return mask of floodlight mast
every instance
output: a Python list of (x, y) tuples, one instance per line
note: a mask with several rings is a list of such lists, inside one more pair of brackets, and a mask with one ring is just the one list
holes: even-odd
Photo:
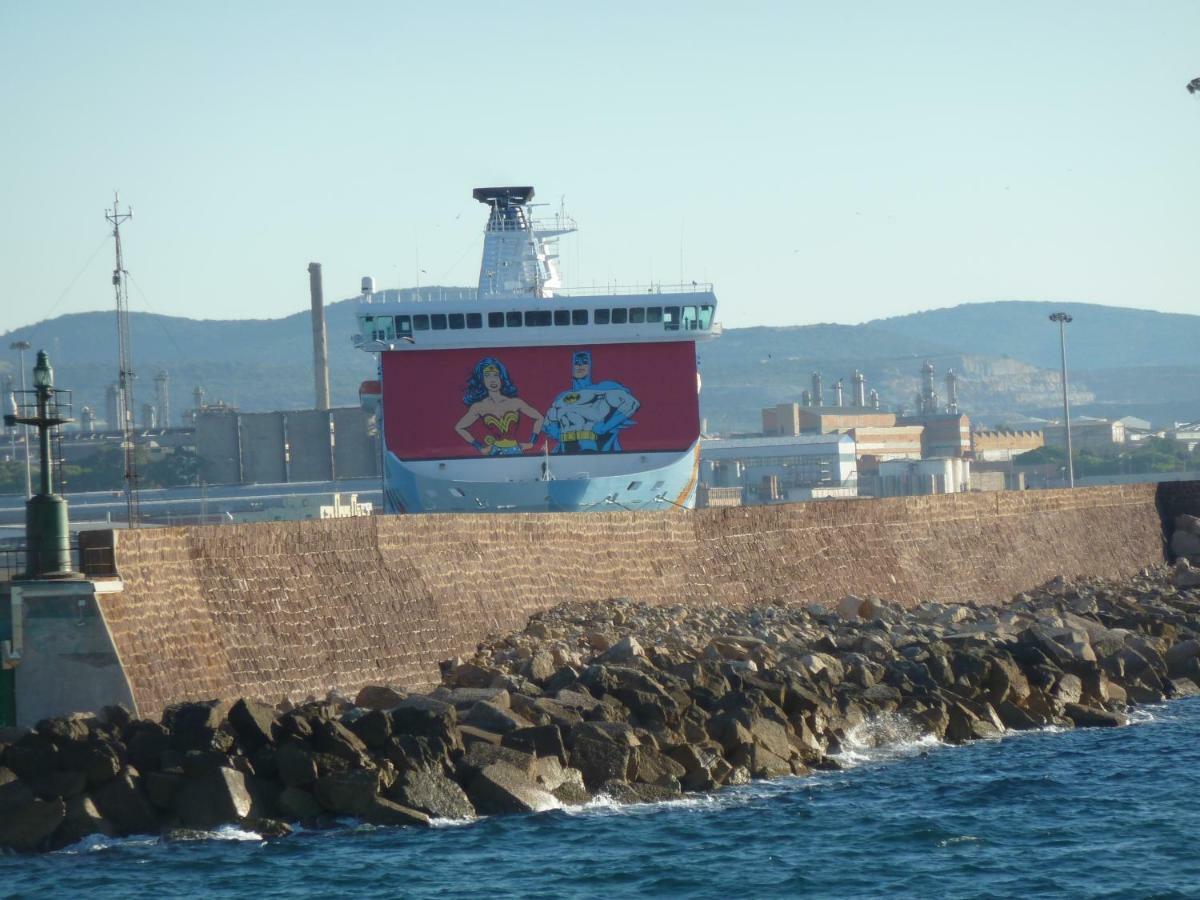
[(138, 528), (139, 510), (134, 423), (134, 412), (132, 354), (126, 279), (128, 274), (124, 267), (120, 230), (120, 225), (132, 218), (132, 209), (120, 212), (118, 196), (115, 192), (112, 211), (106, 211), (106, 219), (112, 224), (115, 249), (115, 265), (112, 278), (117, 318), (119, 375), (118, 382), (118, 409), (124, 458), (124, 485), (127, 507), (127, 527)]
[(1050, 320), (1058, 323), (1060, 331), (1061, 373), (1067, 465), (1068, 487), (1073, 488), (1074, 484), (1073, 456), (1068, 395), (1068, 386), (1065, 341), (1065, 325), (1073, 320), (1072, 316), (1064, 312), (1056, 312), (1049, 316)]

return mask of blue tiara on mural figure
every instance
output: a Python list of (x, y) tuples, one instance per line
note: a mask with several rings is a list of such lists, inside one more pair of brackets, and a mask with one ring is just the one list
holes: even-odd
[(580, 349), (571, 355), (572, 385), (556, 397), (546, 414), (543, 429), (544, 433), (555, 441), (554, 453), (561, 454), (596, 452), (620, 452), (619, 431), (637, 424), (630, 418), (641, 405), (626, 386), (614, 381), (592, 381), (592, 352)]
[[(543, 421), (541, 413), (518, 396), (518, 391), (502, 361), (494, 357), (485, 357), (477, 363), (468, 379), (462, 402), (468, 406), (467, 412), (454, 427), (460, 437), (482, 455), (491, 456), (521, 455), (524, 451), (533, 449), (539, 440)], [(524, 442), (519, 439), (521, 415), (528, 417), (533, 422), (530, 440)], [(487, 432), (481, 440), (470, 430), (479, 422)]]

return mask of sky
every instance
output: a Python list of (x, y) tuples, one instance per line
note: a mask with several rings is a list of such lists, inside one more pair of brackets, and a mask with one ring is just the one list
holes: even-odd
[(69, 312), (111, 308), (112, 240), (104, 215), (116, 189), (135, 216), (122, 230), (132, 309), (197, 318), (275, 318), (308, 308), (308, 262), (322, 262), (327, 301), (354, 296), (364, 274), (383, 287), (477, 283), (486, 210), (470, 198), (477, 185), (532, 184), (549, 214), (564, 206), (581, 227), (560, 246), (567, 283), (585, 286), (713, 281), (726, 327), (863, 321), (927, 309), (995, 299), (1057, 299), (1196, 313), (1200, 254), (1196, 253), (1200, 182), (1200, 98), (1184, 88), (1200, 71), (1200, 3), (1190, 0), (817, 2), (379, 3), (0, 2), (3, 128), (0, 234), (5, 275), (0, 332)]

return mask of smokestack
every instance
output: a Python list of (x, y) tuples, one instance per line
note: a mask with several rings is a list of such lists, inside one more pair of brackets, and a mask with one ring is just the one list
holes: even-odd
[(853, 405), (858, 408), (862, 408), (866, 407), (865, 377), (860, 371), (855, 370), (852, 377), (853, 385)]
[(330, 406), (330, 397), (326, 329), (324, 314), (323, 293), (321, 264), (314, 262), (309, 264), (310, 286), (312, 316), (314, 381), (315, 391), (315, 407), (319, 410), (328, 410)]
[(868, 402), (871, 409), (878, 410), (881, 408), (880, 398), (877, 390), (872, 389), (869, 394)]
[(803, 390), (801, 396), (801, 405), (804, 407), (810, 407), (812, 404), (811, 399), (811, 395), (809, 390)]
[(947, 401), (946, 411), (951, 414), (958, 414), (959, 411), (957, 402), (956, 389), (957, 376), (951, 368), (946, 375)]
[(834, 386), (834, 405), (837, 407), (843, 407), (844, 403), (844, 386), (843, 379), (838, 379)]
[(204, 407), (205, 403), (205, 394), (204, 389), (198, 385), (193, 389), (193, 399), (194, 409), (198, 411)]
[(823, 407), (823, 394), (821, 373), (815, 370), (812, 374), (812, 399), (814, 407)]

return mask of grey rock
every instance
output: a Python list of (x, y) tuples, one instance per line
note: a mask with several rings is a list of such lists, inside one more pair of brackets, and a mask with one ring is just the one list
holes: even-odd
[(180, 823), (186, 827), (199, 828), (210, 828), (236, 821), (250, 814), (252, 802), (243, 773), (227, 768), (218, 768), (198, 778), (185, 778), (175, 797), (174, 806)]
[(388, 711), (397, 706), (406, 698), (406, 694), (393, 688), (386, 686), (369, 685), (361, 688), (354, 700), (354, 706), (371, 710)]
[(403, 772), (387, 792), (387, 797), (401, 805), (421, 812), (435, 818), (454, 819), (473, 818), (475, 810), (466, 794), (459, 785), (439, 772), (411, 771)]
[(393, 733), (419, 735), (441, 738), (450, 744), (455, 744), (457, 740), (456, 730), (457, 718), (455, 707), (451, 704), (416, 695), (405, 699), (390, 711)]
[(1078, 727), (1116, 727), (1128, 724), (1128, 717), (1122, 713), (1108, 711), (1093, 707), (1089, 707), (1074, 703), (1067, 703), (1064, 710), (1066, 716)]
[(553, 724), (520, 728), (504, 735), (501, 742), (504, 746), (540, 757), (553, 757), (565, 764), (568, 759), (560, 728)]
[(116, 777), (93, 791), (91, 797), (100, 814), (117, 828), (118, 832), (125, 835), (155, 833), (158, 829), (158, 819), (155, 811), (146, 797), (142, 788), (140, 775), (133, 767), (126, 767)]
[(240, 744), (247, 752), (253, 752), (260, 747), (273, 741), (274, 730), (278, 728), (278, 717), (273, 707), (257, 701), (241, 698), (229, 710), (228, 718)]
[(323, 807), (316, 801), (311, 792), (298, 787), (287, 787), (278, 795), (277, 804), (280, 812), (288, 819), (298, 821), (311, 821), (321, 816), (324, 812)]
[(539, 786), (526, 774), (505, 762), (496, 762), (486, 767), (473, 778), (466, 791), (478, 813), (486, 815), (494, 814), (539, 812), (560, 807), (556, 796)]
[(65, 819), (53, 834), (53, 845), (57, 847), (68, 846), (94, 834), (112, 836), (116, 835), (116, 829), (102, 816), (92, 800), (86, 795), (76, 795), (65, 801)]
[(372, 797), (360, 814), (365, 821), (374, 825), (399, 827), (408, 826), (419, 826), (428, 827), (430, 823), (430, 817), (424, 813), (404, 806), (382, 797)]
[(463, 718), (465, 724), (503, 735), (518, 729), (531, 727), (532, 723), (512, 710), (489, 701), (479, 701), (474, 704)]
[(317, 779), (313, 787), (313, 795), (319, 804), (329, 812), (342, 815), (363, 815), (379, 792), (379, 772), (375, 770), (355, 770), (328, 775)]
[(346, 727), (358, 737), (366, 747), (372, 750), (378, 750), (386, 746), (391, 734), (391, 720), (385, 712), (374, 708), (346, 723)]
[(275, 760), (280, 779), (287, 787), (304, 787), (312, 784), (318, 776), (318, 768), (312, 751), (293, 737), (281, 744), (276, 753)]
[(63, 823), (66, 813), (66, 805), (62, 799), (42, 800), (37, 798), (29, 787), (18, 780), (0, 786), (0, 846), (21, 850), (35, 850), (40, 848)]

